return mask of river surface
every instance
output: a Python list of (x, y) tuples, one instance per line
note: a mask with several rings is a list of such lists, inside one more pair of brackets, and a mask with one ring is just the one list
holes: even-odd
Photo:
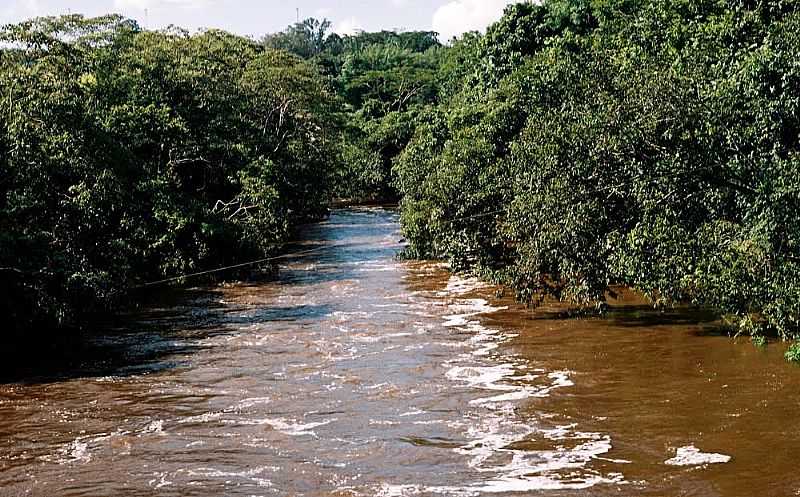
[(131, 324), (94, 337), (74, 356), (44, 373), (38, 367), (0, 384), (0, 496), (483, 496), (800, 496), (800, 369), (783, 362), (780, 344), (762, 350), (720, 335), (708, 317), (684, 312), (658, 313), (643, 305), (616, 306), (608, 317), (575, 320), (527, 310), (491, 287), (452, 275), (439, 263), (396, 261), (401, 245), (396, 213), (380, 209), (336, 210), (328, 221), (307, 228), (297, 249), (319, 251), (288, 261), (276, 282), (183, 290), (159, 307), (130, 317)]

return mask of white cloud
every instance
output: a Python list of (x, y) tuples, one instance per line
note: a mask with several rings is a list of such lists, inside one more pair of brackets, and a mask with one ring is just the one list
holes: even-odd
[(329, 7), (321, 7), (323, 8), (319, 8), (314, 11), (314, 16), (315, 18), (320, 20), (329, 18), (333, 13), (333, 9)]
[(334, 32), (340, 35), (354, 35), (363, 30), (363, 25), (356, 17), (351, 17), (338, 22), (332, 27)]
[(453, 0), (436, 10), (433, 17), (433, 29), (439, 33), (441, 40), (446, 41), (470, 31), (482, 31), (491, 24), (501, 18), (505, 7), (510, 4), (517, 3), (518, 0)]
[(197, 8), (209, 6), (215, 0), (114, 0), (114, 4), (116, 8), (123, 9), (129, 8), (142, 10), (147, 9), (152, 9), (162, 7), (174, 7)]
[(4, 6), (0, 6), (0, 24), (10, 22), (17, 22), (26, 19), (38, 16), (43, 15), (42, 9), (39, 0), (19, 0), (17, 1), (12, 1), (10, 5)]

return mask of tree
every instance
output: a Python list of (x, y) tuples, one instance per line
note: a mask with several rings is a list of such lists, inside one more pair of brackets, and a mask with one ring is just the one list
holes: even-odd
[[(439, 108), (425, 114), (395, 167), (403, 199), (404, 229), (411, 243), (410, 255), (448, 257), (455, 268), (474, 271), (513, 286), (524, 299), (535, 303), (548, 295), (584, 306), (602, 308), (609, 285), (619, 284), (637, 288), (659, 305), (687, 302), (720, 310), (738, 332), (757, 334), (772, 332), (788, 339), (800, 335), (800, 282), (797, 221), (783, 213), (796, 211), (800, 196), (797, 172), (798, 99), (795, 69), (789, 55), (798, 49), (798, 9), (794, 2), (741, 3), (641, 1), (592, 2), (553, 0), (538, 5), (516, 4), (482, 37), (457, 42), (446, 69), (462, 78)], [(475, 71), (462, 70), (459, 60), (469, 60)]]
[(335, 47), (340, 43), (338, 36), (329, 34), (332, 23), (326, 19), (321, 21), (313, 18), (309, 18), (288, 27), (285, 31), (266, 36), (262, 42), (267, 46), (274, 49), (284, 50), (305, 59), (309, 59), (319, 56), (328, 48)]
[(4, 310), (14, 317), (15, 328), (20, 334), (35, 327), (80, 325), (90, 313), (102, 311), (121, 301), (130, 288), (147, 281), (274, 254), (287, 239), (294, 224), (325, 215), (339, 148), (332, 140), (340, 135), (337, 104), (316, 68), (297, 57), (216, 29), (192, 35), (178, 29), (148, 33), (118, 16), (93, 19), (69, 16), (40, 19), (4, 28), (0, 38), (10, 45), (0, 51), (0, 93), (4, 96), (0, 124), (0, 199), (0, 261)]

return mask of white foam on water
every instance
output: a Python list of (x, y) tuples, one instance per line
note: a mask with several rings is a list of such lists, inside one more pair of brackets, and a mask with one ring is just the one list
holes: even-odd
[(377, 490), (376, 497), (410, 497), (420, 495), (429, 495), (433, 494), (440, 495), (445, 495), (449, 497), (473, 497), (479, 495), (476, 491), (463, 488), (451, 487), (428, 487), (417, 485), (398, 485), (384, 484)]
[[(271, 397), (254, 397), (244, 399), (220, 411), (209, 412), (198, 415), (186, 417), (177, 422), (181, 424), (208, 423), (214, 421), (221, 421), (228, 424), (232, 424), (236, 421), (226, 420), (221, 419), (227, 415), (234, 414), (253, 407), (270, 403)], [(161, 425), (163, 428), (163, 421)]]
[(146, 425), (142, 430), (142, 434), (163, 434), (163, 430), (164, 420), (155, 420)]
[(414, 408), (409, 411), (399, 414), (400, 417), (405, 417), (416, 416), (421, 415), (426, 413), (426, 412), (417, 408)]
[[(549, 430), (540, 430), (528, 423), (515, 420), (514, 413), (518, 401), (526, 398), (547, 396), (553, 389), (572, 386), (568, 371), (559, 371), (546, 374), (517, 375), (518, 365), (506, 363), (494, 366), (458, 366), (451, 368), (447, 375), (451, 380), (464, 382), (474, 388), (507, 392), (500, 395), (476, 400), (470, 404), (492, 409), (487, 413), (482, 413), (478, 423), (472, 423), (465, 434), (472, 440), (468, 445), (454, 450), (470, 457), (469, 466), (481, 473), (491, 473), (497, 476), (484, 482), (468, 486), (463, 490), (484, 493), (522, 492), (537, 490), (580, 490), (603, 484), (623, 484), (625, 479), (619, 474), (602, 475), (585, 468), (589, 463), (610, 451), (612, 447), (610, 437), (599, 433), (576, 432), (575, 425), (560, 426)], [(533, 451), (510, 449), (511, 444), (540, 437), (549, 440), (574, 440), (582, 442), (572, 449), (566, 449), (556, 444), (554, 449)], [(539, 380), (545, 378), (549, 381), (541, 386), (507, 383), (514, 380)], [(504, 464), (491, 463), (499, 458), (511, 460)]]
[(259, 405), (268, 404), (273, 400), (269, 397), (253, 397), (253, 398), (241, 400), (236, 405), (236, 410), (244, 409), (248, 409)]
[[(469, 387), (495, 391), (502, 391), (507, 393), (489, 397), (475, 399), (470, 401), (470, 405), (494, 404), (548, 396), (554, 389), (572, 386), (575, 384), (569, 379), (570, 371), (564, 371), (551, 372), (546, 377), (551, 381), (547, 384), (539, 386), (528, 384), (542, 376), (529, 374), (520, 376), (517, 372), (518, 366), (512, 363), (493, 366), (454, 366), (445, 374), (450, 380), (464, 382)], [(507, 383), (513, 380), (517, 383)], [(520, 384), (524, 380), (526, 383)]]
[(376, 343), (381, 341), (385, 339), (385, 336), (370, 334), (351, 334), (351, 340), (362, 343)]
[(371, 265), (357, 269), (356, 268), (356, 272), (393, 272), (397, 271), (397, 267), (392, 264), (375, 264)]
[(273, 466), (260, 466), (252, 469), (241, 471), (225, 471), (214, 468), (199, 468), (185, 471), (189, 477), (196, 478), (207, 478), (226, 479), (237, 478), (251, 481), (260, 487), (272, 487), (273, 483), (269, 480), (262, 477), (266, 472), (278, 472), (281, 468)]
[(284, 418), (269, 419), (257, 420), (251, 424), (268, 425), (280, 433), (291, 436), (305, 436), (303, 435), (317, 436), (313, 429), (333, 423), (338, 419), (330, 419), (319, 422), (302, 423)]
[(61, 447), (56, 454), (41, 456), (40, 460), (61, 465), (80, 463), (88, 463), (93, 459), (89, 449), (89, 440), (85, 437), (80, 437)]
[(348, 323), (354, 320), (353, 318), (361, 318), (368, 319), (373, 317), (373, 313), (369, 312), (361, 311), (335, 311), (330, 315), (340, 321), (348, 322)]
[(499, 403), (522, 400), (537, 396), (547, 396), (536, 389), (526, 387), (506, 393), (490, 397), (475, 399), (470, 401), (470, 405), (494, 404)]
[(363, 387), (367, 390), (373, 390), (384, 389), (388, 387), (393, 387), (395, 386), (387, 382), (382, 382), (384, 383), (381, 383), (369, 386), (367, 386)]
[(167, 480), (168, 473), (157, 473), (155, 478), (149, 481), (148, 484), (151, 487), (155, 489), (160, 489), (169, 486), (174, 482)]
[[(92, 459), (92, 450), (96, 450), (102, 442), (105, 442), (115, 437), (119, 437), (132, 435), (132, 432), (121, 428), (109, 433), (102, 433), (91, 435), (83, 435), (68, 443), (61, 446), (55, 454), (46, 455), (39, 457), (40, 460), (61, 465), (76, 463), (89, 463)], [(163, 422), (152, 422), (144, 427), (135, 437), (141, 437), (150, 433), (162, 433), (158, 430), (163, 430)]]
[(76, 440), (71, 443), (66, 452), (68, 460), (67, 462), (89, 462), (91, 459), (91, 455), (88, 450), (89, 448), (88, 443), (78, 440)]
[(479, 349), (473, 352), (473, 356), (486, 356), (491, 354), (495, 350), (499, 348), (499, 344), (494, 343), (490, 343), (483, 346)]
[[(468, 403), (476, 410), (464, 425), (468, 443), (453, 450), (468, 457), (468, 465), (476, 472), (487, 475), (488, 479), (468, 483), (459, 489), (412, 486), (384, 486), (382, 495), (393, 496), (428, 494), (459, 495), (478, 495), (488, 493), (511, 493), (547, 490), (582, 490), (604, 484), (627, 484), (622, 473), (602, 474), (590, 467), (591, 461), (599, 459), (613, 449), (610, 435), (578, 431), (577, 425), (565, 425), (543, 430), (530, 420), (518, 418), (517, 409), (523, 400), (550, 396), (554, 390), (574, 386), (571, 371), (531, 370), (524, 360), (496, 353), (500, 345), (514, 337), (483, 325), (475, 317), (506, 309), (492, 306), (485, 299), (458, 299), (446, 306), (451, 313), (445, 316), (443, 326), (471, 334), (467, 341), (473, 350), (451, 361), (446, 377), (468, 389), (487, 390), (497, 394), (474, 399)], [(467, 279), (453, 276), (440, 296), (462, 295), (489, 286), (475, 279)], [(547, 450), (524, 450), (513, 446), (538, 439), (549, 441)], [(501, 363), (492, 364), (488, 357), (504, 359)], [(628, 461), (605, 460), (622, 464)], [(548, 418), (544, 412), (541, 420)]]
[(217, 412), (209, 412), (198, 415), (186, 417), (178, 421), (181, 424), (206, 423), (213, 421), (217, 421), (221, 419), (226, 413), (222, 411)]
[(464, 277), (457, 275), (452, 275), (449, 280), (445, 289), (437, 294), (441, 296), (462, 295), (481, 289), (490, 287), (490, 285), (477, 278), (471, 277)]
[(446, 376), (449, 380), (466, 383), (468, 387), (475, 387), (492, 390), (512, 390), (516, 388), (512, 385), (505, 385), (497, 382), (515, 375), (514, 365), (509, 363), (493, 366), (456, 366), (447, 371)]
[(533, 491), (578, 490), (585, 490), (603, 484), (624, 484), (624, 477), (618, 473), (613, 473), (605, 477), (598, 475), (592, 475), (573, 478), (555, 478), (551, 476), (524, 476), (520, 477), (506, 476), (490, 481), (476, 489), (481, 493), (519, 493)]
[[(592, 461), (609, 452), (612, 448), (610, 437), (602, 434), (574, 431), (575, 425), (567, 425), (548, 430), (538, 430), (527, 424), (510, 420), (504, 413), (484, 418), (480, 426), (473, 427), (467, 432), (474, 440), (467, 446), (455, 450), (471, 457), (470, 466), (478, 472), (497, 475), (486, 481), (467, 487), (482, 493), (524, 492), (538, 490), (580, 490), (603, 484), (625, 484), (624, 476), (616, 472), (604, 475), (585, 467)], [(536, 438), (557, 441), (571, 440), (582, 442), (569, 450), (561, 444), (554, 444), (553, 450), (526, 450), (509, 448), (513, 443)], [(504, 464), (491, 464), (498, 457), (511, 460)], [(513, 410), (513, 404), (507, 404), (507, 410)]]
[(665, 461), (665, 465), (678, 466), (698, 466), (712, 464), (723, 464), (731, 461), (732, 457), (727, 455), (715, 453), (705, 453), (693, 445), (677, 448), (675, 457)]
[(371, 419), (370, 421), (369, 419), (369, 425), (372, 426), (391, 426), (398, 425), (399, 423), (395, 421), (385, 420), (375, 420)]
[(415, 336), (415, 333), (405, 332), (399, 332), (397, 333), (385, 334), (384, 337), (389, 338), (401, 338), (406, 337)]
[(507, 309), (507, 307), (498, 307), (490, 305), (487, 300), (477, 299), (461, 299), (447, 308), (456, 313), (445, 316), (444, 327), (463, 327), (469, 325), (478, 326), (479, 323), (468, 319), (475, 316), (483, 315)]
[(448, 423), (444, 420), (439, 419), (439, 420), (417, 421), (412, 422), (413, 425), (418, 425), (425, 426), (446, 424)]
[(95, 379), (95, 382), (102, 383), (114, 383), (119, 381), (120, 379), (119, 377), (111, 376), (102, 376), (104, 377), (99, 377)]

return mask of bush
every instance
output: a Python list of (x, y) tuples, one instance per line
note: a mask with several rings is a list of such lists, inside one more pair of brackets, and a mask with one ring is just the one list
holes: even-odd
[(315, 67), (290, 54), (272, 50), (248, 39), (213, 30), (191, 36), (182, 31), (144, 32), (133, 22), (116, 16), (91, 19), (67, 16), (34, 20), (0, 30), (0, 92), (4, 97), (0, 128), (0, 262), (4, 311), (11, 315), (18, 333), (36, 326), (67, 326), (82, 323), (87, 314), (103, 311), (122, 299), (128, 289), (142, 282), (274, 254), (287, 239), (293, 224), (326, 214), (333, 175), (338, 163), (336, 103)]

